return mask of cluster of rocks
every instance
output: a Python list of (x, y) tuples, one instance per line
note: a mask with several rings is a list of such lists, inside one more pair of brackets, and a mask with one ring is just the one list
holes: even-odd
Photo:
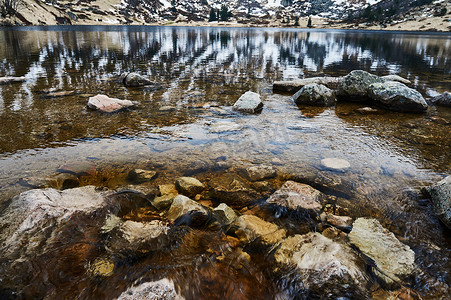
[[(337, 101), (348, 101), (374, 104), (390, 110), (404, 112), (423, 112), (427, 110), (428, 106), (427, 102), (419, 92), (407, 86), (412, 82), (399, 76), (395, 75), (391, 75), (380, 77), (361, 70), (354, 70), (347, 75), (342, 77), (319, 77), (287, 81), (274, 82), (273, 87), (274, 91), (294, 92), (293, 98), (297, 104), (301, 104), (319, 106), (331, 106), (335, 105)], [(450, 94), (446, 91), (445, 93), (430, 100), (430, 103), (436, 105), (451, 106)]]

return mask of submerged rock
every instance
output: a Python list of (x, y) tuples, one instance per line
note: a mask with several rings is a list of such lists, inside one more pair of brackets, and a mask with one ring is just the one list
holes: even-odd
[(277, 81), (273, 83), (273, 91), (279, 91), (290, 92), (295, 93), (305, 86), (311, 84), (318, 84), (323, 85), (330, 89), (334, 89), (338, 88), (339, 83), (342, 81), (343, 77), (329, 77), (317, 77), (301, 79), (289, 81)]
[(407, 112), (422, 112), (426, 111), (428, 106), (422, 95), (416, 90), (412, 89), (401, 83), (397, 82), (387, 82), (383, 83), (375, 83), (370, 85), (368, 89), (368, 93), (369, 97), (377, 103), (388, 109), (396, 111)]
[(341, 99), (349, 101), (355, 101), (359, 102), (366, 101), (368, 98), (367, 92), (370, 85), (376, 83), (384, 83), (385, 81), (377, 76), (362, 70), (354, 70), (344, 77), (340, 84), (338, 88), (337, 95)]
[(351, 166), (349, 162), (347, 160), (335, 158), (326, 158), (321, 160), (321, 165), (325, 168), (334, 171), (343, 172), (347, 171), (350, 167)]
[(331, 214), (327, 214), (326, 217), (326, 221), (330, 224), (338, 228), (350, 228), (352, 225), (353, 220), (351, 217), (347, 216), (339, 216)]
[(282, 186), (282, 187), (269, 197), (266, 202), (276, 204), (285, 207), (289, 209), (296, 210), (300, 209), (311, 210), (318, 212), (322, 209), (321, 201), (326, 197), (321, 192), (308, 185), (299, 183), (292, 181), (286, 181)]
[(213, 133), (220, 133), (227, 132), (238, 131), (242, 129), (242, 127), (241, 125), (231, 121), (217, 121), (209, 126), (209, 131)]
[(126, 73), (121, 75), (121, 80), (123, 84), (127, 87), (136, 87), (148, 85), (151, 85), (152, 83), (150, 80), (141, 75), (137, 73)]
[(178, 192), (174, 184), (167, 184), (165, 185), (161, 185), (159, 186), (159, 190), (160, 196), (154, 198), (151, 202), (153, 206), (161, 210), (165, 209), (171, 205), (173, 200), (178, 194)]
[(232, 106), (233, 110), (246, 113), (255, 113), (260, 112), (263, 108), (263, 103), (262, 103), (260, 95), (256, 93), (249, 91), (245, 93), (236, 101), (236, 103)]
[(207, 209), (195, 201), (183, 195), (179, 195), (174, 198), (170, 208), (167, 214), (167, 218), (172, 221), (173, 221), (182, 216), (190, 212), (195, 212), (207, 216), (209, 213)]
[(369, 107), (362, 107), (364, 108), (360, 108), (356, 109), (357, 112), (363, 115), (378, 114), (381, 112), (377, 109)]
[(193, 177), (182, 177), (178, 179), (177, 178), (175, 185), (177, 190), (182, 194), (189, 197), (193, 197), (202, 192), (205, 188), (204, 184), (197, 179)]
[(443, 94), (436, 96), (431, 99), (431, 103), (435, 105), (442, 106), (451, 107), (451, 93), (448, 92), (444, 92)]
[(277, 173), (276, 169), (274, 167), (265, 165), (258, 165), (256, 166), (252, 166), (245, 169), (246, 174), (250, 181), (259, 181), (265, 179), (273, 178), (276, 177)]
[(449, 176), (444, 179), (426, 188), (425, 190), (430, 197), (434, 206), (434, 208), (440, 220), (451, 230), (451, 176)]
[(336, 100), (335, 93), (330, 89), (323, 85), (313, 83), (306, 85), (293, 96), (295, 103), (300, 104), (316, 106), (332, 106), (336, 104)]
[(136, 169), (135, 169), (129, 172), (129, 179), (140, 182), (143, 182), (152, 180), (157, 174), (157, 172), (152, 170)]
[(157, 281), (141, 283), (141, 284), (129, 288), (120, 295), (117, 299), (120, 300), (180, 300), (184, 300), (185, 298), (178, 294), (176, 290), (173, 282), (166, 278)]
[(360, 249), (360, 251), (373, 260), (377, 268), (374, 273), (387, 284), (391, 284), (395, 282), (400, 281), (399, 276), (406, 276), (411, 274), (415, 268), (415, 254), (409, 247), (398, 240), (393, 233), (384, 228), (376, 219), (360, 218), (353, 223), (353, 228), (349, 235), (350, 242)]
[(95, 110), (99, 110), (103, 112), (109, 112), (107, 113), (115, 112), (130, 107), (134, 105), (132, 101), (127, 100), (123, 100), (107, 97), (109, 96), (99, 94), (93, 97), (90, 97), (87, 106), (91, 109)]
[(387, 82), (391, 81), (395, 82), (399, 82), (407, 85), (411, 84), (411, 81), (402, 77), (398, 75), (388, 75), (380, 77)]
[(234, 210), (224, 203), (222, 203), (214, 209), (212, 213), (213, 215), (220, 223), (224, 225), (228, 225), (235, 221), (238, 217)]
[(285, 229), (280, 229), (277, 225), (263, 220), (256, 216), (252, 215), (242, 215), (235, 220), (232, 224), (235, 228), (235, 235), (239, 238), (241, 242), (246, 243), (252, 242), (257, 239), (264, 245), (268, 246), (276, 243), (283, 239), (286, 235)]

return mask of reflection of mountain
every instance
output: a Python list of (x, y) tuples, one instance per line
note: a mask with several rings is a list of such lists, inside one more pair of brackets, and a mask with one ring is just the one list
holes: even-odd
[[(93, 137), (114, 135), (122, 126), (138, 133), (152, 125), (164, 125), (185, 121), (194, 116), (189, 110), (178, 109), (178, 114), (164, 117), (155, 113), (160, 106), (167, 105), (182, 107), (188, 102), (215, 101), (229, 106), (241, 92), (251, 89), (258, 90), (275, 80), (294, 78), (321, 73), (341, 75), (353, 69), (364, 69), (379, 73), (399, 73), (410, 78), (439, 83), (450, 79), (451, 73), (449, 55), (451, 46), (447, 41), (447, 36), (435, 35), (426, 35), (337, 32), (314, 32), (286, 30), (199, 28), (143, 27), (109, 27), (91, 27), (94, 31), (84, 28), (76, 32), (72, 26), (65, 31), (0, 31), (0, 75), (26, 76), (30, 79), (26, 83), (12, 86), (0, 86), (0, 115), (2, 122), (0, 133), (3, 143), (1, 151), (7, 151), (88, 136)], [(105, 126), (105, 119), (86, 114), (84, 125), (78, 120), (87, 96), (74, 96), (61, 99), (42, 99), (39, 92), (52, 88), (59, 90), (74, 90), (79, 94), (107, 93), (119, 97), (141, 101), (145, 105), (139, 110), (132, 113), (134, 120), (122, 120), (117, 116), (113, 117), (119, 124)], [(111, 80), (114, 76), (126, 71), (137, 71), (147, 75), (153, 80), (163, 85), (163, 90), (126, 90)], [(202, 92), (200, 97), (189, 97), (190, 92)], [(9, 131), (18, 131), (13, 137)], [(64, 131), (59, 128), (72, 128)]]

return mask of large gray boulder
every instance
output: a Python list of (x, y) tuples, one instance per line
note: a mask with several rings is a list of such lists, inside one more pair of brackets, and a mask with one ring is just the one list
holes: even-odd
[(133, 106), (135, 104), (131, 101), (127, 100), (122, 100), (115, 98), (111, 98), (105, 95), (100, 94), (93, 97), (90, 97), (87, 104), (88, 108), (95, 110), (97, 110), (110, 113), (119, 111), (126, 108)]
[(294, 94), (293, 98), (296, 104), (300, 104), (316, 106), (326, 106), (324, 107), (332, 106), (336, 104), (336, 100), (335, 93), (330, 89), (323, 85), (314, 83), (306, 85), (302, 88), (298, 92)]
[(428, 106), (424, 98), (418, 91), (414, 90), (399, 82), (386, 82), (384, 83), (374, 83), (369, 86), (368, 91), (368, 96), (378, 104), (390, 110), (405, 112), (422, 112), (426, 111)]
[(375, 273), (381, 280), (390, 285), (401, 280), (398, 276), (408, 276), (415, 270), (415, 254), (409, 247), (398, 240), (393, 233), (383, 227), (377, 220), (368, 218), (358, 218), (353, 224), (352, 230), (348, 236), (351, 243), (355, 245), (360, 251), (373, 260), (377, 267)]
[(256, 93), (249, 91), (245, 93), (236, 101), (236, 103), (232, 106), (233, 110), (246, 113), (255, 113), (260, 112), (263, 108), (263, 103), (262, 103), (260, 95)]
[(430, 100), (432, 104), (439, 106), (442, 106), (451, 107), (451, 93), (447, 92), (445, 92), (442, 94), (434, 97)]
[(350, 101), (363, 102), (368, 100), (367, 92), (370, 85), (376, 83), (384, 83), (385, 81), (379, 77), (362, 70), (354, 70), (344, 77), (338, 86), (337, 97), (346, 101)]
[(344, 77), (331, 77), (325, 76), (327, 77), (317, 77), (301, 79), (289, 81), (277, 81), (273, 83), (273, 90), (276, 91), (290, 92), (295, 93), (305, 86), (311, 84), (318, 84), (323, 85), (331, 89), (336, 89), (339, 85), (343, 78)]
[(432, 201), (435, 210), (440, 220), (451, 230), (451, 176), (449, 176), (444, 179), (430, 186), (425, 189), (429, 195)]
[(120, 78), (122, 82), (126, 87), (138, 87), (147, 85), (151, 85), (152, 83), (150, 80), (141, 75), (137, 73), (123, 73)]
[(269, 197), (266, 202), (279, 205), (286, 208), (293, 210), (300, 210), (298, 209), (311, 210), (317, 212), (321, 210), (322, 206), (321, 202), (326, 196), (319, 191), (308, 185), (299, 183), (292, 181), (286, 181), (282, 186), (282, 187)]

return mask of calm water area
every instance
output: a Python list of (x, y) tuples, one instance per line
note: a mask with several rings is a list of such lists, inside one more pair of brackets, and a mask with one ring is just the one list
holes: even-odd
[[(69, 164), (88, 165), (96, 170), (80, 177), (81, 185), (93, 185), (110, 189), (130, 188), (129, 171), (136, 168), (156, 170), (158, 175), (153, 181), (138, 185), (143, 189), (174, 182), (179, 176), (192, 175), (204, 182), (228, 172), (254, 165), (264, 164), (276, 167), (279, 175), (270, 182), (272, 193), (288, 178), (298, 178), (327, 194), (337, 197), (351, 210), (353, 217), (370, 216), (377, 219), (415, 252), (419, 273), (406, 285), (424, 299), (440, 299), (450, 295), (451, 235), (437, 219), (429, 202), (421, 197), (420, 188), (431, 184), (451, 173), (451, 108), (430, 107), (425, 114), (398, 113), (382, 110), (377, 114), (360, 114), (355, 110), (368, 105), (356, 103), (340, 103), (335, 107), (326, 108), (297, 106), (289, 94), (272, 92), (273, 81), (322, 76), (343, 76), (358, 68), (379, 75), (397, 74), (410, 80), (414, 88), (426, 96), (451, 90), (451, 38), (449, 34), (242, 28), (106, 26), (29, 27), (0, 30), (0, 76), (25, 76), (27, 81), (0, 86), (0, 203), (4, 203), (11, 197), (39, 185), (39, 181), (57, 176), (61, 166)], [(121, 261), (113, 276), (106, 278), (91, 278), (83, 272), (67, 271), (82, 268), (86, 258), (81, 254), (70, 259), (33, 257), (34, 279), (24, 279), (22, 274), (8, 273), (9, 280), (0, 281), (0, 289), (15, 290), (12, 282), (17, 281), (17, 298), (115, 298), (138, 279), (146, 280), (171, 277), (186, 299), (273, 299), (282, 294), (301, 299), (291, 288), (289, 276), (285, 279), (276, 278), (268, 271), (264, 254), (254, 249), (247, 249), (253, 260), (244, 268), (233, 269), (204, 258), (226, 243), (218, 232), (200, 228), (184, 234), (186, 243), (199, 243), (198, 247), (180, 249), (131, 261)], [(97, 94), (136, 101), (136, 108), (112, 114), (104, 114), (86, 109), (88, 98)], [(265, 109), (260, 114), (246, 115), (232, 111), (231, 107), (242, 94), (249, 90), (261, 94)], [(137, 72), (148, 77), (155, 85), (137, 88), (126, 88), (117, 80), (123, 72)], [(345, 173), (332, 172), (321, 168), (321, 160), (329, 157), (346, 159), (352, 167)], [(305, 233), (291, 220), (283, 220), (265, 211), (258, 211), (258, 204), (248, 208), (263, 218), (273, 221), (295, 233)], [(62, 274), (71, 274), (61, 279), (49, 278), (44, 265), (51, 265)], [(90, 259), (103, 254), (102, 249), (90, 252)]]

